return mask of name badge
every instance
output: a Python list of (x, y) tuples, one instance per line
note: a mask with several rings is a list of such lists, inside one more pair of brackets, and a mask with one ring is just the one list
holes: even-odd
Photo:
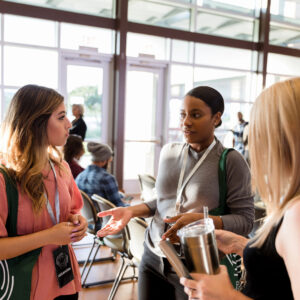
[(74, 279), (74, 276), (71, 264), (69, 252), (68, 245), (65, 245), (58, 248), (53, 251), (54, 262), (55, 266), (56, 274), (59, 286), (61, 288)]

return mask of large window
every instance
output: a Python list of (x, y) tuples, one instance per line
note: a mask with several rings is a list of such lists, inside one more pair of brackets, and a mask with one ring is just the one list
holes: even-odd
[(257, 22), (260, 6), (256, 5), (256, 1), (221, 1), (203, 0), (177, 1), (165, 0), (161, 1), (151, 0), (129, 0), (128, 13), (128, 19), (133, 22), (143, 23), (158, 26), (190, 31), (219, 36), (251, 41), (255, 40), (256, 34), (258, 30)]
[(4, 15), (4, 40), (8, 42), (12, 42), (26, 44), (36, 45), (40, 46), (57, 47), (57, 22), (18, 16), (10, 15)]
[(299, 38), (300, 32), (300, 2), (293, 0), (271, 0), (271, 13), (270, 36), (270, 44), (293, 48), (297, 48), (300, 49), (300, 42)]
[(58, 55), (57, 51), (41, 49), (37, 49), (28, 47), (4, 46), (4, 85), (11, 86), (22, 86), (26, 84), (37, 84), (57, 89), (58, 85)]
[(11, 2), (16, 2), (25, 4), (36, 5), (49, 8), (74, 12), (87, 14), (100, 16), (104, 17), (113, 18), (114, 16), (114, 0), (74, 0), (63, 0), (57, 1), (41, 0), (35, 1), (37, 0), (5, 0)]
[(191, 11), (189, 7), (185, 6), (180, 3), (174, 3), (174, 1), (160, 1), (138, 0), (129, 0), (128, 14), (128, 18), (130, 21), (171, 28), (184, 30), (191, 31)]
[(103, 124), (103, 114), (108, 119), (109, 104), (111, 95), (107, 92), (109, 88), (108, 78), (110, 78), (108, 64), (110, 60), (109, 56), (113, 53), (114, 34), (113, 30), (77, 25), (26, 17), (2, 14), (3, 36), (1, 42), (1, 51), (4, 50), (1, 56), (0, 65), (3, 76), (0, 87), (1, 95), (1, 109), (0, 122), (3, 118), (12, 98), (17, 89), (26, 84), (36, 84), (56, 89), (65, 96), (69, 118), (73, 119), (71, 112), (71, 104), (76, 103), (83, 104), (85, 109), (85, 118), (89, 125), (86, 138), (107, 141), (108, 124)]
[(114, 32), (111, 30), (79, 25), (65, 23), (61, 23), (61, 48), (78, 50), (81, 47), (85, 47), (94, 48), (95, 51), (101, 53), (106, 53), (108, 54), (113, 53), (114, 45)]

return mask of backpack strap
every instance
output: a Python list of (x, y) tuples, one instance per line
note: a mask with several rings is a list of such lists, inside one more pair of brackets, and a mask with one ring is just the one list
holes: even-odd
[(8, 215), (6, 223), (6, 227), (9, 238), (17, 235), (17, 225), (18, 203), (18, 193), (15, 181), (11, 178), (3, 165), (0, 168), (0, 172), (2, 173), (5, 180), (7, 198), (8, 210)]
[(230, 151), (235, 150), (232, 148), (225, 148), (221, 155), (219, 162), (218, 174), (219, 186), (219, 205), (217, 208), (213, 209), (209, 212), (209, 214), (214, 215), (222, 215), (226, 214), (228, 209), (227, 206), (226, 202), (227, 190), (227, 179), (226, 166), (226, 162), (227, 156)]

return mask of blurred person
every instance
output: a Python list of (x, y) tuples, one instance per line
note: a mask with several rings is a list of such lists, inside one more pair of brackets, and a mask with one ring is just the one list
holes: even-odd
[(240, 112), (238, 112), (237, 115), (238, 120), (238, 124), (236, 125), (232, 131), (233, 135), (233, 147), (238, 151), (244, 156), (245, 152), (245, 149), (243, 141), (243, 134), (245, 126), (249, 123), (243, 119), (243, 114)]
[(69, 136), (66, 143), (63, 148), (64, 159), (68, 162), (70, 168), (74, 179), (85, 169), (81, 167), (78, 162), (85, 152), (84, 147), (81, 136), (77, 135), (69, 135)]
[[(77, 186), (91, 197), (94, 193), (110, 201), (117, 206), (128, 206), (122, 201), (122, 197), (119, 191), (117, 182), (114, 176), (107, 172), (108, 165), (112, 162), (113, 156), (113, 151), (108, 145), (100, 143), (92, 142), (88, 142), (87, 147), (92, 156), (92, 164), (87, 167), (84, 171), (80, 173), (76, 179)], [(94, 200), (95, 207), (99, 211), (98, 205)]]
[(76, 134), (82, 137), (83, 142), (84, 141), (87, 129), (87, 127), (85, 122), (83, 119), (84, 112), (84, 108), (83, 105), (79, 104), (73, 104), (72, 107), (72, 113), (75, 117), (75, 118), (72, 122), (72, 127), (69, 132), (71, 134)]
[[(78, 299), (78, 293), (81, 288), (81, 281), (79, 267), (73, 250), (70, 244), (80, 240), (86, 235), (87, 221), (78, 213), (84, 204), (67, 163), (62, 160), (61, 154), (57, 148), (65, 144), (71, 124), (67, 117), (63, 97), (53, 89), (35, 85), (26, 85), (18, 90), (12, 99), (1, 129), (0, 170), (0, 260), (5, 260), (4, 265), (8, 264), (10, 273), (14, 278), (11, 299), (37, 300), (70, 299)], [(1, 287), (0, 295), (1, 299), (6, 288)]]
[[(105, 227), (97, 233), (102, 236), (116, 233), (126, 225), (132, 217), (145, 217), (154, 216), (146, 232), (145, 241), (145, 249), (139, 269), (139, 287), (138, 291), (140, 300), (165, 299), (187, 299), (178, 277), (158, 246), (159, 240), (169, 238), (173, 243), (178, 241), (176, 233), (178, 229), (189, 223), (203, 218), (203, 206), (208, 206), (210, 216), (213, 220), (216, 228), (229, 230), (246, 236), (252, 229), (254, 217), (254, 205), (251, 190), (249, 169), (241, 154), (234, 150), (227, 152), (214, 134), (215, 128), (221, 125), (221, 117), (224, 111), (224, 100), (220, 93), (211, 87), (199, 86), (188, 92), (185, 96), (180, 114), (180, 125), (187, 143), (173, 143), (165, 145), (161, 151), (156, 185), (157, 199), (138, 205), (125, 208), (119, 208), (99, 213), (100, 218), (111, 214), (111, 219)], [(221, 192), (218, 174), (220, 160), (223, 153), (227, 153), (226, 162), (226, 193)], [(170, 228), (167, 224), (176, 223)]]
[(247, 161), (248, 165), (250, 165), (249, 152), (249, 145), (248, 141), (249, 131), (249, 122), (244, 128), (243, 137), (244, 151), (245, 149), (244, 156), (245, 160)]
[(253, 188), (257, 188), (266, 207), (267, 215), (262, 225), (251, 240), (230, 232), (220, 230), (216, 232), (218, 248), (225, 253), (237, 252), (243, 256), (246, 273), (246, 283), (241, 292), (234, 290), (230, 284), (226, 270), (222, 267), (220, 273), (215, 275), (192, 274), (195, 280), (181, 278), (181, 282), (185, 287), (185, 291), (191, 299), (211, 300), (254, 299), (282, 299), (287, 300), (300, 299), (300, 288), (299, 284), (300, 270), (300, 171), (300, 78), (296, 78), (276, 83), (263, 91), (258, 97), (251, 112), (249, 135), (249, 146), (251, 163)]

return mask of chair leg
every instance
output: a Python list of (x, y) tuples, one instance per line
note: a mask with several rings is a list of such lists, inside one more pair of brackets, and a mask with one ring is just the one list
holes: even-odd
[(96, 243), (96, 242), (95, 238), (94, 241), (89, 253), (87, 259), (85, 260), (81, 274), (81, 277), (83, 277), (83, 275), (87, 266), (88, 263), (90, 259), (90, 257), (92, 253)]
[(109, 295), (108, 300), (113, 300), (119, 286), (120, 282), (121, 281), (128, 266), (127, 262), (126, 264), (126, 260), (123, 256), (122, 258), (122, 263), (120, 267), (117, 275), (111, 290)]
[(91, 261), (90, 260), (90, 264), (85, 277), (82, 283), (82, 286), (84, 286), (90, 271), (93, 264), (95, 260), (95, 258), (100, 248), (101, 244), (98, 244), (97, 248), (96, 249), (93, 257)]

